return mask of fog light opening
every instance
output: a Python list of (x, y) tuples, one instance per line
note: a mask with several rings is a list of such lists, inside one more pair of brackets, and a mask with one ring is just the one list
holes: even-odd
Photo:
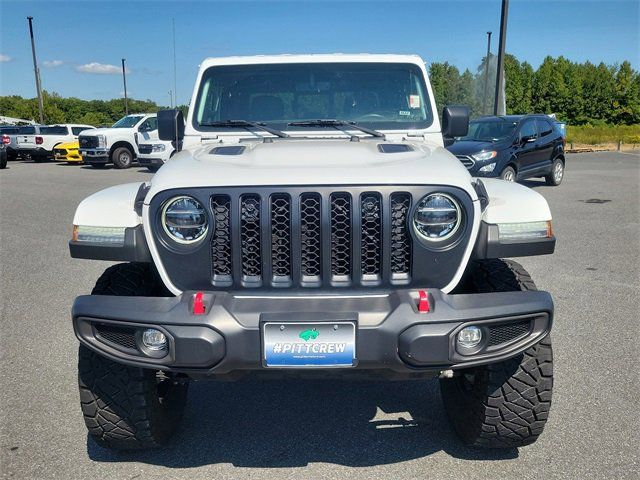
[(457, 338), (457, 342), (459, 346), (466, 349), (470, 349), (475, 347), (479, 345), (482, 340), (482, 331), (479, 327), (473, 326), (469, 326), (464, 328), (458, 333)]
[(163, 351), (167, 349), (167, 339), (164, 333), (158, 330), (154, 329), (145, 329), (142, 334), (142, 342), (145, 347), (150, 350), (156, 352)]

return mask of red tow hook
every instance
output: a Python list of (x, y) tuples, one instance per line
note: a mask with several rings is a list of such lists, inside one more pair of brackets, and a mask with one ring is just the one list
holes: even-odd
[(419, 295), (418, 306), (418, 311), (421, 313), (429, 313), (431, 309), (429, 301), (429, 297), (427, 292), (423, 290), (418, 291)]
[(196, 315), (204, 315), (205, 313), (205, 305), (203, 299), (203, 292), (198, 292), (194, 295), (193, 304), (193, 314)]

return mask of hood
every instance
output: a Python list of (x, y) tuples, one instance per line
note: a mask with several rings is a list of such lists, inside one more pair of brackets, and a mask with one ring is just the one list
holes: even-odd
[[(333, 185), (450, 185), (464, 188), (475, 201), (477, 197), (471, 183), (471, 177), (465, 167), (452, 155), (442, 147), (419, 143), (364, 140), (357, 142), (342, 139), (330, 140), (289, 139), (276, 140), (271, 143), (251, 143), (230, 145), (211, 144), (178, 153), (152, 178), (150, 191), (144, 202), (148, 202), (156, 193), (170, 189), (215, 186)], [(392, 146), (386, 150), (408, 149), (408, 151), (385, 153), (379, 149), (380, 145)]]
[(113, 130), (125, 130), (123, 129), (117, 128), (119, 129), (107, 128), (98, 128), (94, 129), (91, 129), (85, 130), (80, 133), (80, 136), (94, 136), (108, 133)]
[(476, 141), (460, 140), (462, 141), (457, 141), (453, 144), (447, 147), (447, 150), (456, 155), (470, 155), (478, 153), (485, 150), (496, 150), (502, 148), (502, 143), (496, 142), (488, 142)]
[(79, 149), (79, 142), (77, 141), (73, 141), (71, 142), (62, 143), (57, 145), (56, 144), (56, 148), (60, 148), (69, 150), (70, 149)]

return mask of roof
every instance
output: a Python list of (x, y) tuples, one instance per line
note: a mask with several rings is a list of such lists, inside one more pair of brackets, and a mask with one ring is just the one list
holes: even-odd
[(417, 55), (381, 54), (352, 54), (334, 53), (332, 54), (294, 54), (272, 55), (241, 56), (219, 57), (214, 57), (206, 58), (199, 67), (204, 68), (217, 65), (236, 65), (296, 63), (348, 63), (359, 62), (363, 63), (367, 62), (378, 63), (410, 63), (424, 66), (424, 61)]
[(472, 120), (473, 121), (481, 120), (485, 121), (498, 122), (518, 122), (525, 118), (544, 118), (548, 120), (553, 121), (554, 119), (545, 114), (523, 114), (521, 115), (503, 115), (499, 116), (491, 115), (482, 116)]

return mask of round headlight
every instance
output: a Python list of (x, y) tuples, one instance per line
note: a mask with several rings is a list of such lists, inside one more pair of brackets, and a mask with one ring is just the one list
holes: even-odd
[(207, 215), (202, 205), (198, 201), (191, 197), (185, 196), (181, 196), (169, 200), (165, 205), (162, 211), (162, 222), (164, 230), (171, 238), (179, 243), (186, 244), (191, 244), (197, 242), (206, 234), (208, 227)]
[(423, 238), (429, 241), (441, 241), (450, 238), (457, 230), (461, 222), (461, 213), (459, 205), (453, 198), (446, 194), (442, 193), (436, 193), (425, 196), (418, 204), (414, 214), (413, 223), (415, 231)]

